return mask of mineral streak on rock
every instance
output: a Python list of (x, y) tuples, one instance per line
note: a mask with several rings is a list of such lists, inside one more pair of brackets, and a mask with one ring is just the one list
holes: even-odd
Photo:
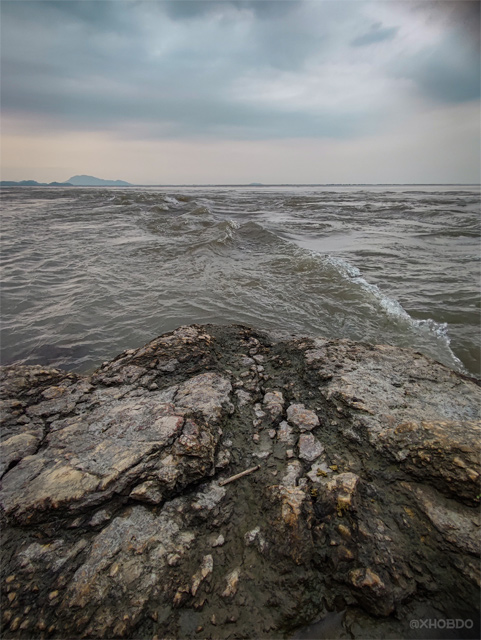
[[(325, 619), (338, 621), (332, 635), (358, 638), (413, 637), (408, 621), (429, 618), (479, 620), (479, 483), (480, 401), (477, 382), (409, 350), (337, 340), (298, 338), (283, 341), (241, 326), (222, 327), (194, 325), (163, 335), (138, 350), (129, 350), (85, 376), (34, 366), (14, 365), (1, 369), (1, 416), (2, 632), (4, 638), (278, 638), (294, 634), (298, 628)], [(261, 468), (222, 487), (223, 481), (259, 464)]]

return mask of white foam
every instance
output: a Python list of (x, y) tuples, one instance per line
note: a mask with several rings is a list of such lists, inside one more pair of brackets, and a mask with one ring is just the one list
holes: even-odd
[(402, 320), (416, 330), (432, 335), (437, 340), (441, 342), (458, 368), (465, 372), (465, 368), (461, 361), (450, 348), (450, 341), (447, 322), (439, 323), (430, 318), (421, 320), (414, 319), (402, 306), (398, 301), (385, 295), (376, 285), (367, 282), (359, 269), (341, 258), (332, 256), (328, 256), (324, 259), (327, 263), (335, 267), (341, 276), (359, 285), (364, 290), (369, 292), (377, 301), (382, 309), (390, 316), (397, 320)]

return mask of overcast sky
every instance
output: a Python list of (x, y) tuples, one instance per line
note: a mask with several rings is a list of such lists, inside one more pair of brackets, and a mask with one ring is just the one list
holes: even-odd
[(183, 183), (239, 183), (480, 182), (480, 101), (479, 2), (425, 0), (421, 2), (344, 0), (174, 0), (168, 1), (76, 0), (48, 1), (1, 0), (2, 179), (65, 180), (77, 172), (142, 184)]

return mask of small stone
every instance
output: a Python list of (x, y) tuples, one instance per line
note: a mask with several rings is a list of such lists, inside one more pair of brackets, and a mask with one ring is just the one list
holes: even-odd
[(235, 393), (238, 399), (238, 403), (240, 407), (246, 406), (247, 405), (251, 403), (252, 399), (252, 398), (251, 394), (241, 389), (237, 389)]
[(167, 557), (167, 562), (169, 566), (176, 566), (179, 564), (180, 560), (180, 555), (176, 553), (174, 554), (169, 554)]
[(196, 629), (196, 633), (201, 633), (203, 630), (203, 626), (199, 625)]
[(276, 436), (276, 431), (274, 429), (270, 429), (268, 432), (269, 437), (272, 439)]
[(223, 545), (224, 545), (225, 541), (224, 537), (221, 533), (212, 544), (212, 547), (219, 547)]
[(9, 593), (7, 597), (8, 597), (9, 602), (12, 603), (16, 598), (16, 593), (14, 592), (10, 592), (12, 593)]
[(291, 449), (287, 450), (286, 451), (286, 456), (289, 460), (290, 459), (296, 456), (295, 455), (294, 450)]
[(205, 578), (212, 573), (213, 569), (213, 558), (211, 554), (204, 556), (199, 570), (193, 577), (192, 585), (191, 590), (192, 595), (195, 596), (200, 585)]
[(361, 588), (366, 587), (370, 589), (377, 590), (386, 588), (384, 584), (380, 577), (373, 571), (369, 568), (363, 569), (359, 568), (354, 570), (349, 573), (349, 579), (352, 584), (356, 587)]
[(343, 473), (336, 476), (327, 483), (327, 490), (335, 495), (337, 502), (337, 506), (338, 512), (340, 512), (351, 507), (354, 494), (359, 481), (359, 477), (351, 472)]
[(183, 586), (178, 589), (174, 597), (173, 601), (173, 605), (176, 607), (180, 605), (187, 597), (187, 595), (190, 591), (190, 588), (187, 586)]
[(299, 457), (307, 461), (311, 462), (318, 458), (324, 452), (324, 448), (320, 442), (311, 434), (302, 434), (299, 438), (299, 444), (298, 442), (299, 452)]
[(16, 617), (11, 623), (9, 628), (10, 628), (11, 631), (15, 631), (19, 628), (21, 620), (21, 618), (20, 617)]
[(279, 426), (277, 434), (277, 439), (281, 442), (292, 445), (295, 444), (296, 438), (293, 429), (286, 421), (282, 421)]
[(260, 531), (260, 527), (258, 526), (252, 530), (247, 532), (244, 536), (245, 544), (248, 546), (253, 544)]
[(309, 471), (306, 475), (313, 483), (317, 482), (318, 483), (325, 477), (332, 473), (325, 463), (319, 461), (314, 463)]
[(342, 524), (338, 525), (338, 531), (341, 535), (343, 537), (347, 539), (350, 539), (352, 534), (348, 527)]
[(253, 434), (252, 438), (254, 442), (258, 443), (260, 440), (260, 435), (258, 433), (254, 433), (256, 434)]
[(150, 383), (149, 390), (153, 391), (158, 389), (158, 385), (156, 383), (152, 383), (151, 385)]
[(58, 595), (59, 594), (58, 590), (57, 590), (50, 592), (48, 598), (49, 596), (49, 600), (51, 600), (55, 599)]
[(231, 597), (235, 595), (237, 591), (239, 578), (240, 574), (240, 568), (237, 568), (232, 571), (226, 576), (227, 585), (225, 589), (221, 595), (221, 597), (226, 598)]
[(16, 576), (13, 574), (9, 576), (5, 580), (7, 584), (9, 584), (15, 580)]
[(212, 615), (210, 619), (211, 624), (215, 626), (216, 626), (217, 622), (215, 614), (212, 614)]
[(303, 404), (291, 404), (287, 410), (287, 418), (290, 423), (296, 425), (301, 431), (309, 431), (316, 427), (320, 424), (318, 416), (313, 411), (306, 409)]
[(337, 550), (337, 556), (340, 560), (345, 561), (349, 561), (353, 559), (354, 559), (354, 554), (348, 549), (344, 546), (340, 545)]
[(252, 454), (253, 456), (258, 458), (261, 459), (266, 459), (271, 455), (271, 451), (267, 450), (263, 450), (263, 451), (256, 452)]
[(261, 419), (265, 417), (267, 415), (266, 414), (262, 409), (262, 408), (260, 404), (256, 404), (255, 406), (254, 404), (254, 413), (257, 419)]
[(264, 395), (263, 402), (266, 409), (270, 415), (273, 420), (277, 418), (282, 415), (284, 408), (284, 398), (282, 392), (277, 390), (275, 391), (268, 392)]
[(231, 458), (231, 454), (229, 450), (225, 449), (221, 449), (218, 454), (217, 456), (216, 463), (215, 465), (216, 469), (222, 469), (228, 466), (230, 462)]

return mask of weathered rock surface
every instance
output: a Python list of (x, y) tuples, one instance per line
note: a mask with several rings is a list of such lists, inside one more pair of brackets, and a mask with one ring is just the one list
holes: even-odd
[[(480, 488), (480, 395), (477, 383), (411, 351), (339, 340), (292, 339), (284, 342), (244, 327), (191, 326), (163, 335), (139, 350), (128, 350), (87, 377), (36, 366), (9, 366), (2, 369), (1, 505), (2, 509), (2, 625), (5, 638), (260, 638), (303, 637), (299, 628), (325, 617), (315, 628), (326, 637), (383, 638), (420, 638), (410, 619), (472, 620), (455, 637), (477, 637), (479, 616)], [(224, 486), (224, 479), (258, 464), (260, 469)]]

